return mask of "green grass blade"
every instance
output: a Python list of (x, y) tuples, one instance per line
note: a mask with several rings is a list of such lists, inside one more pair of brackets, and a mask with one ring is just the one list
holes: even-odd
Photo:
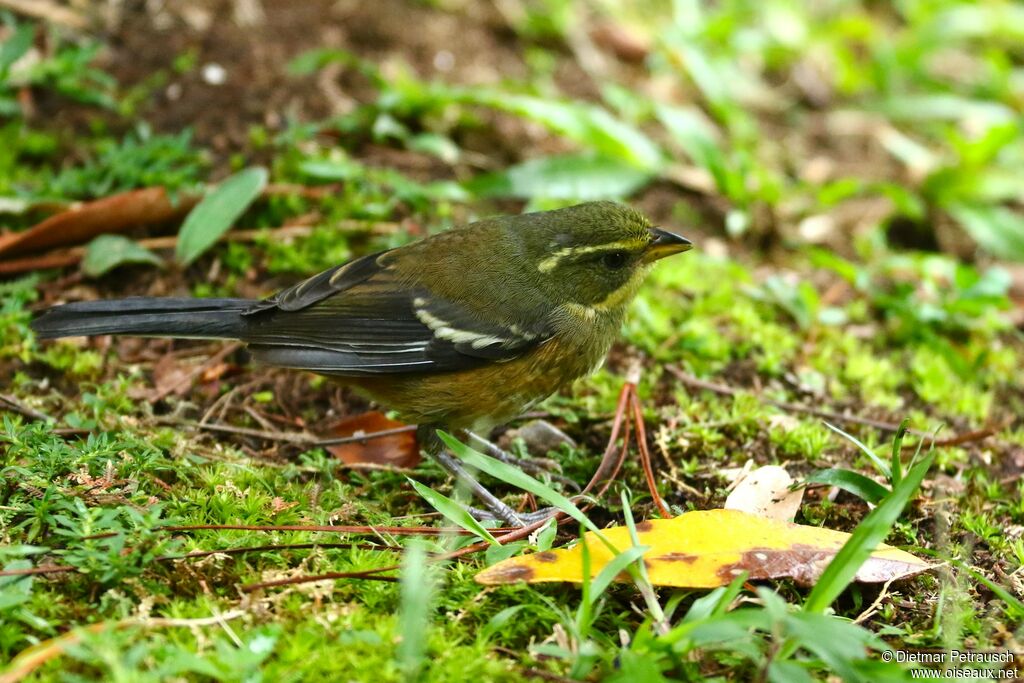
[(856, 573), (874, 550), (887, 536), (908, 502), (915, 493), (931, 466), (934, 459), (932, 454), (913, 468), (893, 491), (858, 526), (822, 574), (804, 604), (804, 610), (810, 612), (823, 612), (836, 599), (855, 577)]
[(908, 430), (910, 419), (905, 417), (901, 422), (893, 440), (891, 460), (892, 484), (897, 486), (902, 478), (902, 444)]
[(444, 495), (410, 478), (406, 478), (421, 497), (422, 497), (444, 517), (462, 528), (486, 540), (492, 544), (497, 545), (498, 541), (460, 504)]
[(149, 264), (163, 266), (163, 261), (159, 256), (130, 239), (119, 235), (100, 235), (89, 243), (82, 261), (82, 270), (87, 275), (94, 278), (99, 277), (120, 266), (127, 264)]
[(859, 473), (848, 470), (835, 468), (830, 468), (813, 472), (805, 479), (805, 483), (816, 483), (836, 486), (872, 504), (877, 504), (889, 494), (890, 490), (871, 479)]
[(400, 606), (398, 620), (402, 638), (397, 649), (398, 664), (404, 675), (404, 680), (415, 680), (426, 661), (427, 636), (431, 618), (431, 610), (435, 589), (434, 582), (424, 546), (417, 538), (407, 548), (402, 565)]
[(589, 600), (590, 604), (594, 604), (612, 582), (632, 564), (642, 557), (650, 548), (649, 546), (631, 546), (614, 557), (602, 569), (590, 584)]
[(892, 472), (888, 464), (883, 461), (874, 451), (866, 446), (863, 442), (839, 428), (827, 422), (824, 422), (825, 426), (844, 437), (859, 447), (861, 451), (865, 453), (887, 480), (892, 480)]

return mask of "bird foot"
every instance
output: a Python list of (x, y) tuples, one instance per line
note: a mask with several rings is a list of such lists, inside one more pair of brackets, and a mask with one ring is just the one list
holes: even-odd
[(467, 431), (468, 436), (473, 446), (481, 449), (483, 453), (500, 461), (518, 468), (529, 474), (547, 476), (553, 481), (557, 481), (571, 490), (576, 492), (580, 491), (580, 486), (573, 480), (561, 474), (561, 467), (559, 463), (548, 458), (537, 457), (521, 458), (511, 454), (477, 434)]
[[(548, 507), (532, 512), (513, 512), (518, 522), (515, 526), (529, 526), (554, 516), (559, 511), (553, 507)], [(466, 510), (478, 521), (483, 522), (500, 522), (507, 521), (497, 516), (493, 511), (466, 506)]]

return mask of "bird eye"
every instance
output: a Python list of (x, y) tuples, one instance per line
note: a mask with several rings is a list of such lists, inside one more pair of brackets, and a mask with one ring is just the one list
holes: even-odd
[(616, 251), (604, 255), (601, 260), (603, 265), (612, 270), (617, 270), (622, 268), (627, 262), (627, 256), (624, 252)]

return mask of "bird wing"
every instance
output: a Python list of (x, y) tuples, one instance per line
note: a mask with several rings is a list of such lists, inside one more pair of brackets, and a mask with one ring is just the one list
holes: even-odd
[(246, 322), (246, 340), (258, 361), (274, 365), (305, 369), (324, 374), (358, 376), (412, 372), (447, 372), (475, 367), (487, 362), (509, 360), (546, 340), (553, 333), (542, 324), (527, 328), (495, 320), (459, 302), (437, 296), (422, 285), (399, 276), (392, 266), (391, 251), (369, 255), (323, 272), (254, 305), (242, 314)]

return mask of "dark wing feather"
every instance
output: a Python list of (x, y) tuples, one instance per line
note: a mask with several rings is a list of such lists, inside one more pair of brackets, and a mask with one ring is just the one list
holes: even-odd
[(273, 365), (305, 369), (324, 374), (355, 376), (413, 372), (446, 372), (479, 366), (486, 362), (512, 359), (551, 336), (545, 329), (526, 329), (486, 319), (456, 302), (438, 298), (424, 288), (396, 277), (387, 252), (364, 257), (318, 274), (245, 310), (246, 333), (244, 337), (257, 360)]

